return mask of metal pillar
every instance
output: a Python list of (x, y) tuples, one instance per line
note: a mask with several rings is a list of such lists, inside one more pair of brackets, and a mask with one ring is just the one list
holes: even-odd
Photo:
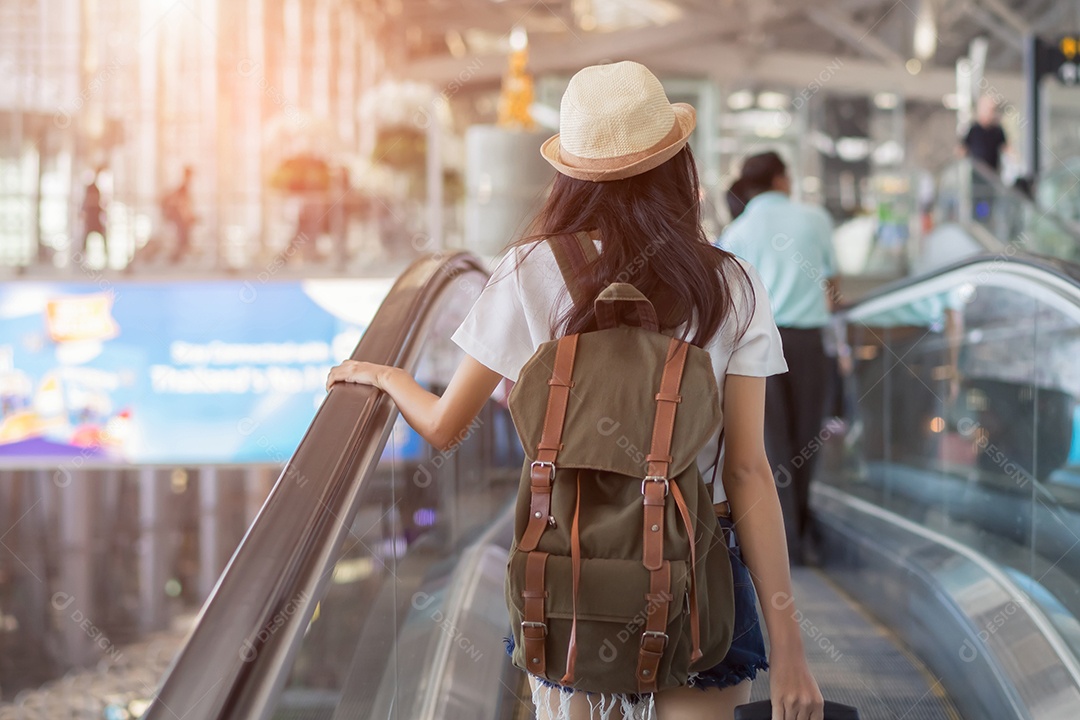
[(1039, 42), (1036, 34), (1028, 33), (1024, 40), (1024, 76), (1026, 81), (1025, 92), (1025, 113), (1027, 121), (1025, 136), (1025, 151), (1027, 163), (1027, 174), (1033, 178), (1037, 178), (1041, 168), (1039, 147), (1041, 130), (1041, 82), (1039, 62)]
[(199, 554), (198, 589), (200, 600), (208, 597), (216, 582), (221, 570), (220, 495), (219, 487), (220, 481), (216, 467), (209, 466), (200, 468), (198, 489), (200, 510), (199, 529)]
[(444, 246), (443, 235), (443, 170), (441, 152), (441, 139), (442, 131), (439, 114), (441, 98), (437, 98), (430, 104), (427, 131), (426, 163), (427, 211), (427, 232), (429, 240), (425, 249), (435, 251), (441, 250)]
[(166, 580), (165, 553), (161, 513), (162, 505), (162, 485), (165, 479), (156, 468), (144, 467), (139, 470), (139, 534), (138, 549), (140, 610), (139, 617), (142, 629), (148, 632), (163, 628), (166, 622), (164, 589)]
[(60, 540), (59, 571), (60, 582), (51, 596), (53, 607), (62, 615), (60, 626), (66, 652), (65, 661), (75, 666), (91, 663), (96, 659), (94, 643), (83, 624), (87, 621), (97, 628), (102, 622), (95, 606), (91, 579), (93, 565), (92, 538), (90, 517), (94, 511), (92, 500), (91, 472), (70, 470), (68, 476), (71, 481), (58, 487), (58, 532)]

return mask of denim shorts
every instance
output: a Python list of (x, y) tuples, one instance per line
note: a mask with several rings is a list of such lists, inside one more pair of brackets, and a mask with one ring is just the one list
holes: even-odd
[(727, 654), (719, 664), (707, 670), (691, 675), (688, 685), (704, 689), (713, 687), (725, 688), (756, 677), (758, 670), (768, 670), (764, 641), (757, 609), (757, 597), (749, 572), (742, 559), (741, 551), (734, 529), (734, 523), (730, 518), (718, 517), (718, 521), (727, 539), (732, 572), (735, 616), (732, 642)]
[[(734, 594), (734, 621), (733, 638), (727, 654), (719, 664), (707, 670), (691, 674), (687, 685), (704, 690), (711, 688), (725, 688), (755, 678), (758, 671), (768, 669), (764, 641), (757, 609), (757, 597), (749, 572), (742, 559), (741, 551), (734, 529), (734, 523), (730, 518), (716, 517), (726, 539), (731, 564)], [(542, 685), (570, 692), (570, 688), (562, 687), (543, 678), (534, 676)], [(505, 637), (507, 654), (511, 655), (514, 648), (513, 637)]]

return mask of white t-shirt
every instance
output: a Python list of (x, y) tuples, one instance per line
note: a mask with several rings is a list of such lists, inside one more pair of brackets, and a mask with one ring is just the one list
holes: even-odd
[[(502, 258), (475, 304), (451, 338), (463, 351), (485, 366), (515, 382), (523, 366), (542, 343), (552, 340), (552, 320), (570, 308), (571, 301), (550, 246), (544, 241), (533, 246), (515, 247)], [(728, 374), (762, 377), (787, 372), (780, 336), (772, 316), (767, 292), (755, 269), (745, 261), (737, 260), (750, 278), (755, 301), (753, 314), (747, 325), (745, 318), (750, 308), (749, 293), (743, 292), (745, 281), (731, 283), (735, 312), (727, 317), (720, 330), (704, 348), (710, 355), (723, 403), (724, 378)], [(716, 452), (717, 434), (698, 456), (699, 467), (708, 481)], [(714, 491), (714, 501), (726, 499), (718, 473)], [(739, 339), (738, 330), (744, 324), (747, 330)]]

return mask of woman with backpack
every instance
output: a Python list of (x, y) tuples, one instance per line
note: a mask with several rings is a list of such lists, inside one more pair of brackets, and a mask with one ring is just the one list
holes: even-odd
[[(524, 617), (512, 640), (515, 664), (528, 669), (538, 716), (543, 719), (614, 718), (731, 718), (736, 706), (747, 702), (756, 671), (769, 668), (774, 720), (822, 720), (823, 700), (806, 661), (792, 593), (781, 510), (763, 442), (765, 377), (787, 370), (765, 289), (752, 267), (710, 244), (701, 227), (698, 178), (687, 140), (696, 123), (693, 107), (669, 102), (659, 81), (640, 63), (624, 62), (585, 68), (572, 78), (561, 102), (561, 132), (545, 143), (541, 153), (559, 172), (529, 235), (513, 244), (453, 339), (467, 354), (442, 397), (432, 395), (401, 369), (348, 360), (331, 371), (327, 385), (354, 381), (387, 391), (411, 426), (436, 448), (448, 448), (475, 417), (503, 377), (548, 394), (535, 412), (515, 412), (519, 434), (540, 439), (529, 447), (519, 504), (511, 568), (523, 568), (525, 589), (510, 609), (513, 618)], [(637, 504), (629, 514), (645, 556), (644, 596), (590, 579), (590, 544), (604, 543), (588, 524), (604, 510), (583, 501), (593, 484), (611, 481), (627, 465), (624, 435), (650, 451), (628, 461), (642, 470), (627, 483)], [(595, 619), (582, 609), (589, 603), (625, 602), (648, 604), (638, 618), (606, 635), (589, 634)], [(605, 373), (590, 370), (590, 348), (599, 348), (602, 338), (644, 348), (661, 347), (660, 357), (627, 357)], [(648, 364), (658, 385), (642, 389), (642, 429), (628, 416), (607, 417), (605, 413), (635, 391), (626, 382)], [(617, 684), (595, 674), (598, 657), (613, 669), (628, 658), (632, 685), (624, 692), (607, 692)], [(553, 610), (561, 570), (572, 567), (572, 621)], [(725, 576), (701, 607), (693, 606), (708, 578), (701, 574), (705, 552)], [(697, 468), (721, 467), (711, 498)], [(755, 603), (755, 586), (769, 633), (768, 661)], [(538, 551), (568, 540), (572, 552), (562, 559)], [(609, 452), (604, 461), (573, 462), (583, 445), (587, 452)], [(560, 485), (566, 472), (577, 473), (577, 501)], [(599, 418), (592, 428), (573, 427), (583, 416)], [(530, 413), (543, 420), (543, 427), (523, 428)], [(694, 551), (701, 537), (720, 540)], [(698, 526), (701, 512), (717, 526)], [(685, 562), (671, 548), (690, 549)], [(650, 565), (650, 547), (662, 552)]]

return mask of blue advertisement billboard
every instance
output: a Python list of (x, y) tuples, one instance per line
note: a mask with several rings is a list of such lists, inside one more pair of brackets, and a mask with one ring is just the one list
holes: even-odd
[(349, 356), (393, 282), (389, 279), (331, 280), (256, 283), (248, 281), (74, 283), (15, 282), (0, 287), (0, 462), (7, 464), (53, 464), (65, 458), (81, 458), (88, 464), (163, 464), (282, 463), (291, 455), (325, 395), (324, 384), (329, 368)]

